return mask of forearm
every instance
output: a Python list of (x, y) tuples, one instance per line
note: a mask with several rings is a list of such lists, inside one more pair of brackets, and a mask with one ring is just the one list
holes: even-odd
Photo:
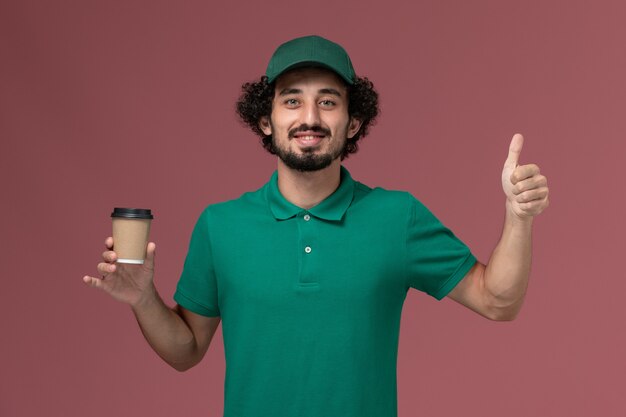
[(157, 354), (165, 361), (177, 370), (184, 370), (194, 365), (198, 354), (197, 344), (192, 331), (182, 318), (164, 303), (155, 288), (152, 294), (140, 303), (131, 307), (146, 340)]
[(492, 301), (493, 307), (503, 319), (511, 319), (515, 317), (521, 308), (528, 284), (531, 265), (532, 243), (532, 227), (533, 217), (521, 219), (510, 211), (508, 200), (502, 236), (491, 256), (484, 273), (484, 286)]

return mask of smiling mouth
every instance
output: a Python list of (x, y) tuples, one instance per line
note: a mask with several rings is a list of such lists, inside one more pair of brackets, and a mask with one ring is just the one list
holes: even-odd
[(305, 147), (312, 147), (316, 146), (326, 137), (324, 134), (316, 132), (307, 131), (305, 132), (299, 132), (295, 134), (293, 138), (300, 146)]

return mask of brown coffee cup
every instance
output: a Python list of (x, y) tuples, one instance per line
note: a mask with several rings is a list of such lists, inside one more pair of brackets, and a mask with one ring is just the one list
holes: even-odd
[(143, 264), (145, 259), (147, 245), (148, 241), (151, 222), (153, 216), (150, 209), (120, 208), (115, 208), (111, 215), (112, 219), (114, 250), (116, 253), (118, 263), (134, 264)]

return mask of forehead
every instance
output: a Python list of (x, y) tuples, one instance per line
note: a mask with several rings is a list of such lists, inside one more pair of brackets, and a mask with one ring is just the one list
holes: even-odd
[(276, 94), (280, 94), (283, 89), (312, 89), (317, 90), (327, 88), (332, 88), (341, 92), (345, 92), (347, 88), (345, 82), (336, 74), (332, 71), (323, 68), (308, 67), (304, 68), (299, 68), (288, 71), (281, 75), (276, 81)]

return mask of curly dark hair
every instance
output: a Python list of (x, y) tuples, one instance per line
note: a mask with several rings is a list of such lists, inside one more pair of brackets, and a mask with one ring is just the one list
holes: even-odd
[[(236, 110), (242, 121), (246, 125), (256, 134), (262, 138), (262, 145), (269, 153), (276, 154), (273, 148), (271, 135), (265, 135), (258, 125), (262, 117), (270, 118), (275, 89), (275, 82), (268, 83), (268, 76), (263, 76), (257, 81), (242, 84), (242, 92), (236, 104)], [(369, 128), (375, 124), (376, 118), (380, 112), (378, 104), (378, 94), (370, 80), (365, 77), (357, 77), (353, 85), (347, 85), (349, 103), (348, 108), (349, 116), (356, 118), (362, 122), (360, 129), (353, 138), (349, 139), (341, 156), (341, 161), (351, 154), (356, 153), (358, 149), (358, 141), (369, 133)]]

